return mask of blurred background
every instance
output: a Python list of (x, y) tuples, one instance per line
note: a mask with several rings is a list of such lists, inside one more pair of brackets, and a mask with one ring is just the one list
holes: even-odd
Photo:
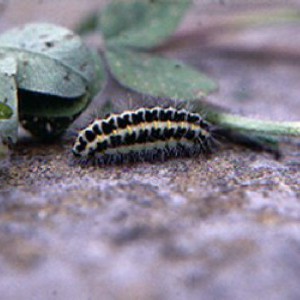
[[(156, 50), (161, 54), (180, 59), (199, 68), (218, 80), (220, 87), (219, 92), (208, 99), (238, 112), (253, 116), (262, 116), (270, 119), (287, 120), (296, 120), (299, 113), (298, 97), (299, 93), (298, 86), (300, 75), (298, 71), (300, 36), (300, 1), (252, 1), (214, 0), (201, 1), (194, 0), (191, 8), (178, 29), (176, 35), (160, 48)], [(9, 28), (31, 22), (53, 22), (74, 29), (91, 13), (104, 7), (109, 1), (103, 1), (85, 0), (81, 1), (71, 0), (54, 1), (30, 0), (9, 0), (0, 2), (0, 30), (3, 31)], [(98, 48), (101, 43), (100, 35), (94, 35), (85, 37), (87, 43)]]

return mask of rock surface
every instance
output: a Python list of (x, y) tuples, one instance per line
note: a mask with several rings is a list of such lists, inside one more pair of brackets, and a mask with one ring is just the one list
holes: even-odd
[[(286, 145), (282, 147), (286, 157), (281, 161), (276, 161), (267, 154), (254, 152), (240, 147), (226, 146), (209, 158), (175, 159), (163, 163), (126, 165), (101, 168), (82, 168), (71, 163), (72, 138), (67, 136), (53, 144), (44, 144), (27, 137), (22, 138), (12, 153), (10, 161), (0, 168), (0, 298), (5, 300), (26, 299), (247, 299), (300, 299), (300, 161), (299, 148)], [(297, 61), (257, 58), (244, 59), (200, 53), (185, 47), (169, 50), (168, 55), (182, 58), (207, 71), (220, 82), (220, 91), (209, 100), (228, 106), (244, 113), (272, 119), (297, 120), (300, 114), (299, 96), (300, 66)], [(111, 83), (99, 99), (125, 97), (124, 91)], [(45, 2), (24, 10), (23, 20), (41, 11), (43, 5), (52, 6)], [(10, 6), (5, 12), (2, 28), (11, 24), (17, 14)], [(217, 17), (226, 7), (212, 6), (212, 18)], [(44, 17), (51, 19), (52, 10)], [(71, 14), (67, 22), (74, 22)], [(91, 5), (93, 1), (82, 1)], [(257, 30), (260, 38), (263, 32)]]

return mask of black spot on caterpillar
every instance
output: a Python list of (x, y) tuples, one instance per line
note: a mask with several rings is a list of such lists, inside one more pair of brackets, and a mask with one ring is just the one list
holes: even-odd
[(193, 156), (201, 154), (210, 154), (216, 145), (211, 129), (211, 125), (204, 120), (199, 114), (190, 112), (184, 109), (179, 109), (171, 107), (164, 108), (156, 106), (152, 108), (140, 108), (136, 110), (126, 111), (120, 114), (112, 114), (103, 119), (96, 119), (84, 129), (80, 131), (72, 150), (74, 155), (80, 158), (83, 163), (91, 162), (94, 164), (102, 165), (116, 163), (142, 161), (164, 160), (170, 157)]

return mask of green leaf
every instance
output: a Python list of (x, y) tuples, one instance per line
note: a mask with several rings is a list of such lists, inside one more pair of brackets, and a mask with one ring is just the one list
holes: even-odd
[(105, 82), (105, 70), (100, 56), (95, 53), (85, 46), (79, 36), (65, 28), (50, 24), (37, 23), (10, 30), (0, 36), (0, 55), (9, 55), (17, 61), (18, 69), (16, 77), (19, 105), (19, 117), (21, 125), (35, 135), (44, 138), (51, 139), (60, 135), (89, 104), (93, 96), (101, 90)]
[(17, 90), (16, 82), (17, 64), (14, 58), (0, 55), (0, 141), (9, 141), (16, 142), (17, 138), (18, 123)]
[(84, 45), (79, 37), (67, 29), (50, 24), (30, 24), (26, 26), (10, 30), (0, 36), (0, 53), (4, 54), (8, 53), (13, 56), (18, 60), (18, 72), (17, 77), (18, 87), (22, 89), (63, 97), (74, 98), (85, 94), (87, 90), (93, 90), (95, 82), (99, 80), (96, 76), (94, 60), (91, 56), (90, 50)]
[(0, 102), (0, 120), (6, 119), (10, 119), (11, 118), (13, 114), (13, 110), (6, 104), (2, 102)]
[(123, 49), (110, 49), (106, 54), (108, 65), (112, 74), (119, 83), (125, 87), (141, 93), (159, 98), (166, 98), (188, 100), (198, 99), (216, 90), (217, 86), (215, 82), (200, 72), (178, 61), (153, 56)]
[(114, 1), (106, 7), (100, 16), (100, 28), (108, 44), (112, 44), (122, 46), (126, 46), (144, 48), (154, 47), (160, 44), (173, 33), (189, 5), (191, 1), (189, 0), (172, 1), (168, 0), (138, 0), (134, 1)]

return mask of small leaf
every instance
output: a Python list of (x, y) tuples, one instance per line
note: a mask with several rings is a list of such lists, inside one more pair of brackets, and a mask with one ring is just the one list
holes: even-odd
[(90, 50), (84, 45), (79, 37), (67, 29), (50, 24), (30, 24), (23, 27), (10, 30), (0, 36), (0, 53), (7, 53), (17, 58), (19, 67), (17, 78), (19, 88), (58, 96), (71, 98), (80, 96), (86, 93), (86, 89), (94, 85), (95, 78), (94, 61), (91, 57)]
[(0, 54), (0, 141), (9, 141), (16, 142), (17, 138), (18, 122), (17, 91), (16, 82), (17, 64), (14, 58), (10, 57), (6, 57)]
[(217, 86), (215, 82), (200, 72), (178, 61), (152, 56), (145, 54), (122, 49), (111, 49), (106, 53), (106, 57), (111, 73), (120, 84), (135, 91), (148, 95), (160, 98), (164, 98), (188, 100), (198, 99), (216, 90)]
[(0, 120), (5, 119), (10, 119), (13, 114), (13, 110), (6, 104), (2, 102), (0, 102)]
[(173, 33), (189, 5), (191, 1), (189, 0), (172, 1), (168, 0), (138, 0), (133, 1), (114, 1), (105, 8), (100, 17), (100, 28), (108, 44), (112, 44), (122, 46), (126, 46), (144, 48), (154, 47), (160, 44)]
[(103, 87), (105, 80), (105, 71), (100, 56), (93, 52), (85, 46), (79, 36), (65, 28), (50, 24), (36, 23), (13, 29), (6, 32), (0, 36), (0, 55), (8, 55), (15, 58), (19, 67), (16, 77), (18, 92), (20, 119), (21, 124), (34, 135), (46, 138), (53, 138), (61, 134), (88, 105), (95, 94)]

